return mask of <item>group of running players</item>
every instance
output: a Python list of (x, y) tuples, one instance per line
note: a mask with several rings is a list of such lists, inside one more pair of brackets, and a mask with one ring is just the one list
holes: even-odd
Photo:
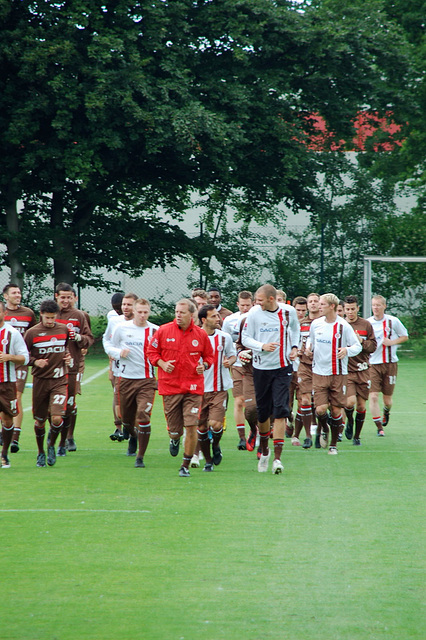
[[(183, 456), (178, 475), (185, 477), (205, 459), (203, 470), (211, 473), (223, 460), (221, 444), (229, 393), (232, 388), (239, 450), (257, 451), (259, 473), (268, 471), (271, 456), (273, 475), (283, 472), (281, 457), (286, 436), (293, 446), (324, 448), (336, 456), (338, 443), (344, 436), (360, 447), (368, 399), (378, 436), (385, 436), (397, 374), (397, 346), (408, 339), (407, 330), (398, 318), (386, 314), (386, 300), (381, 296), (372, 297), (372, 316), (367, 320), (360, 317), (357, 297), (348, 295), (342, 302), (333, 294), (298, 296), (288, 305), (285, 293), (266, 283), (253, 294), (242, 290), (237, 297), (237, 313), (222, 307), (219, 288), (193, 290), (191, 296), (176, 302), (174, 321), (158, 326), (150, 322), (150, 302), (133, 294), (114, 294), (102, 345), (110, 359), (110, 378), (114, 392), (113, 406), (115, 430), (109, 437), (115, 442), (128, 441), (127, 455), (135, 457), (135, 468), (143, 468), (151, 431), (151, 413), (157, 389), (163, 400), (171, 456), (177, 456), (184, 435)], [(5, 303), (0, 303), (0, 413), (2, 421), (1, 467), (10, 468), (9, 451), (18, 452), (22, 415), (22, 398), (28, 367), (32, 365), (34, 426), (38, 452), (36, 466), (53, 466), (57, 458), (77, 449), (74, 434), (77, 409), (75, 399), (80, 390), (85, 354), (93, 341), (87, 314), (75, 308), (76, 294), (71, 286), (61, 282), (56, 288), (55, 299), (41, 303), (39, 324), (31, 310), (21, 305), (21, 289), (12, 283), (3, 289)], [(47, 440), (47, 457), (45, 452), (46, 420), (50, 425)], [(379, 393), (383, 394), (383, 415), (379, 406)]]

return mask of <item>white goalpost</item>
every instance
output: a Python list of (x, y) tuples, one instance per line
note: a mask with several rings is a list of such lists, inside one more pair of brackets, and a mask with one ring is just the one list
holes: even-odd
[(426, 257), (401, 256), (397, 257), (373, 256), (364, 256), (364, 276), (363, 299), (363, 315), (366, 319), (370, 314), (370, 310), (372, 291), (372, 262), (426, 262)]

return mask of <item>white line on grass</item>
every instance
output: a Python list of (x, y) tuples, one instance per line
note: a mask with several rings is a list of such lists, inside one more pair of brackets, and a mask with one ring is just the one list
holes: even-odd
[[(104, 368), (93, 375), (86, 380), (85, 380), (81, 383), (81, 387), (91, 382), (99, 377), (109, 371), (109, 367)], [(24, 408), (22, 412), (26, 412), (32, 409), (32, 405), (29, 406)]]
[(82, 513), (126, 513), (130, 514), (135, 513), (150, 513), (150, 510), (136, 510), (108, 509), (45, 509), (41, 508), (35, 509), (30, 509), (22, 508), (20, 509), (17, 508), (13, 509), (0, 509), (0, 513), (7, 513), (16, 512), (20, 513), (27, 512), (32, 512), (36, 513), (49, 512), (66, 513), (70, 512), (75, 513), (75, 512)]

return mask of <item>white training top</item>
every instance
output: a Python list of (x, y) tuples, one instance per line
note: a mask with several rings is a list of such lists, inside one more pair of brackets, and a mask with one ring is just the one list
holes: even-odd
[(224, 357), (236, 356), (236, 349), (234, 344), (230, 335), (222, 330), (216, 329), (214, 333), (209, 337), (214, 353), (214, 361), (210, 368), (204, 372), (204, 393), (227, 390), (233, 387), (233, 383), (229, 368), (223, 367), (223, 361)]
[(392, 340), (402, 336), (408, 336), (408, 331), (401, 321), (395, 316), (384, 314), (383, 318), (379, 320), (375, 320), (374, 316), (367, 318), (373, 328), (377, 342), (377, 350), (370, 355), (370, 364), (378, 364), (398, 362), (397, 351), (398, 345), (386, 346), (383, 345), (383, 339), (388, 338)]
[[(239, 336), (240, 330), (240, 326), (242, 321), (243, 315), (239, 310), (238, 312), (234, 313), (229, 316), (225, 317), (224, 322), (223, 320), (222, 330), (230, 335), (234, 343), (236, 342)], [(236, 367), (241, 367), (244, 365), (241, 361), (237, 355), (237, 359), (233, 366)]]
[[(5, 322), (3, 326), (0, 329), (0, 353), (15, 355), (22, 355), (25, 357), (24, 364), (28, 364), (29, 360), (29, 353), (25, 342), (20, 332), (9, 324)], [(15, 362), (7, 361), (0, 364), (0, 382), (16, 382)]]
[[(278, 308), (274, 311), (264, 311), (257, 305), (248, 312), (242, 334), (242, 341), (244, 346), (253, 351), (252, 363), (254, 368), (268, 370), (286, 367), (292, 363), (289, 359), (289, 355), (293, 346), (298, 346), (300, 337), (300, 324), (295, 309), (289, 305), (278, 302)], [(273, 352), (263, 351), (262, 345), (270, 342), (276, 342), (280, 344)]]
[[(309, 339), (313, 353), (313, 373), (325, 376), (334, 375), (346, 375), (348, 371), (348, 358), (355, 356), (362, 350), (362, 346), (359, 341), (354, 331), (348, 322), (342, 318), (338, 316), (335, 322), (327, 322), (325, 316), (323, 316), (312, 321), (310, 329)], [(338, 349), (342, 347), (347, 347), (347, 355), (341, 359), (337, 359)]]
[[(109, 316), (108, 323), (107, 327), (103, 335), (102, 342), (105, 353), (111, 357), (109, 351), (113, 346), (112, 339), (116, 327), (125, 322), (126, 320), (124, 314), (117, 314)], [(119, 376), (119, 365), (118, 358), (113, 360), (112, 365), (112, 372), (114, 376)]]
[[(131, 379), (137, 379), (154, 378), (154, 369), (147, 356), (147, 351), (150, 339), (159, 327), (153, 323), (147, 322), (146, 326), (140, 327), (135, 324), (132, 319), (116, 326), (112, 339), (112, 345), (109, 349), (108, 355), (110, 355), (119, 362), (117, 375), (122, 378)], [(120, 357), (121, 349), (129, 349), (130, 353), (124, 358)]]

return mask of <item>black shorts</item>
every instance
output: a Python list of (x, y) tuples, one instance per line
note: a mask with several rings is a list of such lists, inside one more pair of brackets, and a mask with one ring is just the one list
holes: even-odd
[(256, 397), (256, 402), (259, 422), (264, 422), (272, 416), (278, 419), (290, 416), (289, 399), (289, 389), (293, 370), (291, 365), (283, 368), (264, 370), (253, 368), (253, 375)]

